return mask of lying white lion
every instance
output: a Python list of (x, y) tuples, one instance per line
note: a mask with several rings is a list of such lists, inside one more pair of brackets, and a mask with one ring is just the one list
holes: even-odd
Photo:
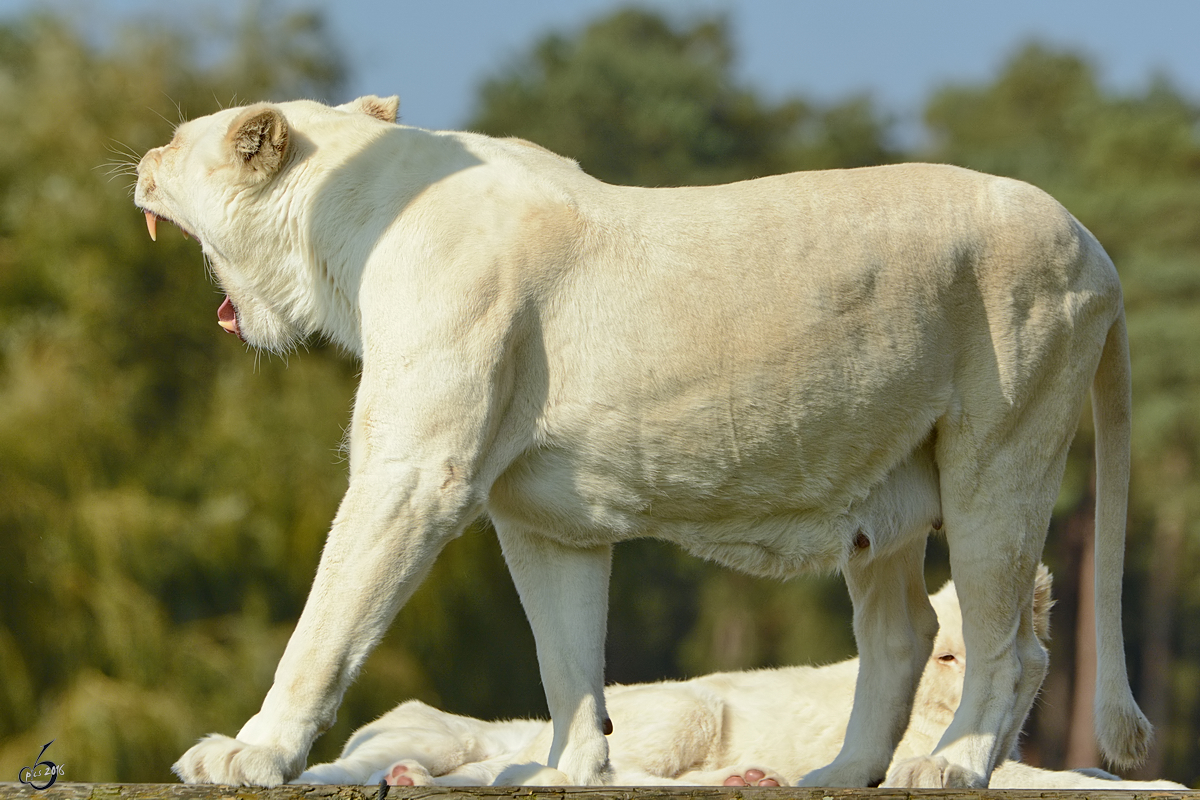
[[(615, 729), (609, 737), (609, 751), (616, 785), (787, 785), (833, 758), (840, 747), (850, 713), (858, 663), (855, 659), (832, 665), (714, 674), (686, 681), (607, 687), (606, 702)], [(566, 775), (535, 763), (547, 752), (553, 728), (539, 719), (490, 722), (442, 712), (418, 701), (409, 701), (352, 734), (338, 761), (312, 766), (295, 783), (438, 785), (565, 785)], [(930, 752), (950, 723), (961, 698), (966, 660), (960, 611), (953, 583), (948, 583), (931, 599), (938, 616), (939, 631), (915, 698), (912, 718), (894, 758), (903, 759)], [(990, 788), (1187, 789), (1169, 781), (1135, 782), (1118, 780), (1100, 771), (1049, 771), (1020, 763), (1015, 753), (992, 772)], [(1049, 638), (1050, 576), (1043, 566), (1039, 573), (1033, 604), (1033, 621), (1039, 639)]]
[[(367, 97), (337, 109), (306, 101), (228, 109), (180, 125), (169, 145), (149, 151), (139, 165), (135, 198), (154, 236), (161, 217), (196, 237), (228, 297), (217, 312), (221, 325), (256, 347), (283, 352), (308, 335), (325, 336), (362, 356), (362, 371), (349, 437), (350, 483), (327, 540), (310, 596), (261, 708), (233, 738), (213, 734), (186, 752), (174, 768), (187, 781), (273, 785), (300, 775), (312, 740), (330, 725), (349, 682), (446, 543), (481, 513), (490, 516), (533, 629), (554, 732), (544, 762), (580, 785), (610, 781), (603, 662), (611, 547), (618, 541), (653, 535), (737, 570), (773, 577), (840, 569), (850, 588), (860, 665), (845, 741), (833, 762), (802, 777), (804, 785), (984, 786), (996, 763), (1011, 753), (1047, 666), (1030, 614), (1034, 577), (1070, 444), (1090, 388), (1097, 446), (1096, 611), (1098, 634), (1097, 735), (1109, 760), (1124, 765), (1143, 756), (1151, 730), (1130, 693), (1123, 655), (1120, 598), (1130, 447), (1130, 370), (1121, 291), (1115, 268), (1094, 237), (1052, 198), (1027, 184), (948, 166), (912, 165), (792, 174), (715, 187), (648, 189), (605, 185), (569, 161), (528, 143), (395, 125), (396, 101)], [(921, 571), (927, 534), (944, 527), (972, 654), (959, 709), (933, 752), (892, 764), (937, 627)]]

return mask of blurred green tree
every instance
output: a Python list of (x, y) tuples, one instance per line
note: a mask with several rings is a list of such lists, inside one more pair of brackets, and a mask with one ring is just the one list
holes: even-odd
[(772, 105), (761, 99), (752, 88), (738, 85), (733, 76), (734, 51), (728, 24), (722, 17), (705, 18), (688, 25), (674, 25), (656, 13), (630, 8), (599, 19), (573, 35), (553, 34), (543, 37), (526, 55), (480, 87), (480, 104), (468, 127), (494, 135), (519, 135), (577, 160), (585, 171), (611, 183), (648, 186), (717, 183), (805, 168), (858, 166), (894, 160), (897, 154), (887, 147), (888, 121), (878, 114), (865, 96), (825, 108), (794, 98)]

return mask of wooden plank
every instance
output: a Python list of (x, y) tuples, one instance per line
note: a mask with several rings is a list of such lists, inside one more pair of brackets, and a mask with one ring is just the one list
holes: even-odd
[(1107, 800), (1198, 800), (1200, 792), (1093, 790), (959, 790), (839, 789), (728, 787), (376, 787), (321, 785), (287, 785), (268, 789), (249, 787), (171, 784), (103, 784), (62, 782), (40, 791), (22, 783), (0, 783), (0, 800), (897, 800), (933, 799), (940, 800), (1094, 800), (1098, 795)]

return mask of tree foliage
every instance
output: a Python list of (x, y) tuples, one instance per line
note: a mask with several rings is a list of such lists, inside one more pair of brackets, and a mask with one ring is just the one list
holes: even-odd
[[(269, 14), (254, 4), (242, 17), (206, 37), (165, 28), (136, 28), (108, 46), (93, 45), (65, 19), (36, 13), (0, 26), (0, 722), (0, 777), (15, 774), (47, 740), (74, 780), (170, 780), (169, 765), (198, 735), (215, 730), (231, 733), (257, 708), (305, 598), (324, 536), (347, 478), (339, 444), (348, 417), (357, 364), (316, 343), (286, 359), (259, 359), (213, 325), (219, 298), (195, 245), (166, 230), (152, 245), (130, 200), (131, 168), (140, 153), (169, 139), (175, 118), (209, 113), (220, 101), (305, 96), (336, 98), (346, 67), (315, 13)], [(1105, 88), (1091, 62), (1035, 44), (1014, 55), (993, 81), (942, 88), (927, 104), (928, 148), (907, 154), (890, 143), (890, 121), (864, 96), (825, 106), (796, 97), (773, 103), (736, 80), (729, 26), (721, 17), (680, 24), (630, 8), (573, 32), (552, 34), (483, 85), (469, 128), (525, 137), (571, 157), (602, 180), (647, 185), (714, 183), (797, 169), (849, 167), (914, 158), (944, 161), (1028, 180), (1050, 191), (1096, 233), (1117, 262), (1125, 288), (1135, 372), (1135, 444), (1127, 602), (1130, 662), (1140, 691), (1157, 699), (1160, 775), (1196, 782), (1200, 721), (1197, 557), (1200, 337), (1200, 109), (1163, 79), (1124, 95)], [(848, 604), (840, 580), (813, 578), (778, 585), (719, 570), (657, 542), (634, 542), (616, 549), (607, 673), (615, 681), (647, 680), (710, 670), (839, 658), (852, 652)], [(456, 711), (495, 717), (544, 711), (531, 638), (491, 532), (481, 523), (450, 545), (367, 666), (313, 758), (332, 757), (349, 731), (405, 697), (417, 696)], [(1051, 675), (1029, 754), (1057, 766), (1052, 719), (1066, 715), (1074, 662), (1072, 601), (1090, 467), (1090, 435), (1086, 419), (1068, 470), (1048, 553), (1061, 589)], [(944, 558), (934, 558), (930, 582), (945, 579)]]
[(771, 106), (750, 88), (736, 85), (732, 72), (734, 54), (727, 24), (720, 18), (707, 19), (685, 27), (674, 26), (657, 14), (630, 8), (598, 20), (574, 36), (553, 34), (538, 41), (530, 54), (482, 85), (480, 107), (469, 127), (496, 135), (519, 135), (577, 159), (584, 170), (609, 182), (638, 186), (716, 183), (804, 168), (858, 166), (890, 160), (895, 156), (884, 146), (885, 123), (862, 97), (825, 109), (795, 98)]

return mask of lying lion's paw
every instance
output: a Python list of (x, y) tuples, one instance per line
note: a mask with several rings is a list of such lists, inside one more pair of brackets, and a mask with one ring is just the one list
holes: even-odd
[(559, 770), (536, 763), (523, 763), (521, 764), (511, 764), (499, 773), (493, 782), (493, 786), (571, 786), (571, 780)]
[(413, 760), (401, 760), (392, 765), (386, 772), (383, 778), (388, 785), (399, 786), (425, 786), (434, 785), (433, 777), (423, 765)]
[(210, 734), (190, 749), (171, 768), (185, 783), (206, 783), (232, 785), (252, 785), (270, 787), (280, 785), (291, 777), (288, 773), (291, 760), (279, 748), (251, 745), (234, 738), (218, 734)]
[(789, 785), (787, 781), (779, 774), (771, 770), (754, 767), (741, 767), (731, 770), (729, 776), (722, 781), (723, 786), (766, 786), (777, 787)]
[(987, 782), (984, 778), (965, 768), (951, 763), (941, 756), (922, 756), (902, 761), (894, 767), (883, 784), (884, 787), (905, 788), (964, 789), (987, 788)]

